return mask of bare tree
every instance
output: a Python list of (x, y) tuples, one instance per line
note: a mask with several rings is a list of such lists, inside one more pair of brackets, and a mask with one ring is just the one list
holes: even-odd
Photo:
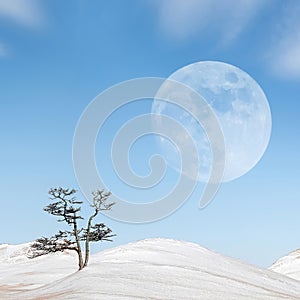
[[(98, 190), (93, 193), (93, 201), (91, 205), (94, 211), (87, 221), (87, 228), (79, 227), (78, 221), (84, 219), (80, 214), (82, 201), (78, 201), (74, 195), (76, 194), (76, 190), (72, 189), (64, 189), (60, 187), (51, 189), (49, 192), (51, 203), (44, 208), (45, 211), (52, 215), (59, 217), (58, 222), (65, 222), (70, 228), (70, 230), (59, 231), (57, 234), (49, 238), (45, 237), (39, 238), (31, 245), (32, 251), (30, 258), (34, 258), (46, 254), (68, 250), (73, 250), (77, 252), (78, 258), (78, 266), (80, 270), (87, 266), (89, 259), (90, 250), (89, 245), (90, 242), (106, 241), (112, 241), (111, 238), (116, 234), (112, 234), (112, 230), (103, 223), (98, 223), (93, 225), (94, 218), (102, 211), (112, 210), (111, 209), (115, 203), (111, 202), (107, 202), (112, 193), (101, 190)], [(81, 246), (81, 242), (84, 242), (85, 246), (85, 253), (84, 260)]]

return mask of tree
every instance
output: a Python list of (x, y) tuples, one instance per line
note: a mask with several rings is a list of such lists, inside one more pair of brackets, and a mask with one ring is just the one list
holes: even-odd
[[(93, 200), (91, 206), (93, 208), (93, 212), (88, 219), (87, 228), (79, 227), (79, 221), (84, 219), (80, 214), (82, 201), (78, 201), (74, 195), (76, 194), (76, 190), (72, 189), (64, 189), (60, 187), (58, 188), (54, 188), (49, 190), (50, 199), (52, 202), (44, 208), (44, 211), (54, 216), (60, 217), (57, 221), (66, 223), (71, 230), (60, 231), (50, 238), (44, 237), (39, 238), (31, 245), (32, 251), (30, 258), (33, 258), (55, 252), (61, 252), (67, 250), (72, 250), (77, 252), (78, 258), (79, 271), (88, 265), (89, 258), (90, 253), (89, 242), (112, 241), (111, 238), (116, 234), (112, 234), (112, 230), (103, 223), (97, 223), (93, 225), (94, 218), (102, 211), (111, 210), (115, 203), (113, 202), (107, 202), (112, 193), (101, 190), (93, 191)], [(85, 254), (83, 258), (81, 242), (83, 242), (85, 246)]]

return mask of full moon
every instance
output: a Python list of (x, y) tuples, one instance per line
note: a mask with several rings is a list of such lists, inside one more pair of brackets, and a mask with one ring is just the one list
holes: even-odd
[[(248, 74), (235, 66), (220, 62), (204, 61), (191, 64), (180, 69), (173, 73), (168, 79), (177, 81), (186, 85), (200, 94), (212, 108), (219, 121), (224, 136), (226, 153), (226, 162), (223, 182), (227, 182), (240, 177), (250, 171), (259, 161), (263, 155), (268, 145), (271, 133), (272, 124), (270, 108), (266, 97), (263, 91), (256, 81)], [(187, 129), (192, 137), (197, 149), (200, 162), (198, 169), (198, 181), (208, 181), (213, 159), (209, 141), (205, 132), (200, 125), (189, 113), (178, 106), (159, 99), (161, 94), (168, 95), (168, 85), (162, 85), (155, 98), (152, 105), (152, 113), (156, 115), (165, 115), (174, 119)], [(180, 160), (176, 148), (165, 138), (160, 137), (158, 142), (169, 166), (179, 171), (181, 169)], [(199, 103), (193, 103), (192, 111), (201, 109)], [(182, 148), (187, 154), (189, 150), (184, 144), (185, 140), (182, 136)], [(159, 122), (153, 122), (154, 129), (159, 129)], [(195, 168), (192, 158), (188, 169)]]

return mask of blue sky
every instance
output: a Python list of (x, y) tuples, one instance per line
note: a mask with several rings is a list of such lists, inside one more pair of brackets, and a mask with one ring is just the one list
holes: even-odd
[[(300, 194), (299, 190), (300, 178), (299, 138), (300, 134), (300, 23), (299, 19), (300, 5), (298, 1), (238, 1), (193, 1), (166, 0), (158, 1), (72, 1), (0, 0), (0, 110), (1, 222), (0, 243), (18, 243), (30, 241), (42, 235), (54, 234), (58, 226), (54, 219), (41, 210), (47, 203), (47, 189), (57, 186), (77, 187), (72, 164), (72, 139), (77, 122), (86, 105), (103, 90), (121, 81), (146, 76), (167, 77), (176, 70), (191, 63), (204, 60), (218, 60), (235, 65), (247, 72), (260, 84), (268, 98), (272, 113), (273, 129), (269, 146), (264, 156), (257, 166), (244, 176), (235, 181), (223, 184), (214, 201), (204, 210), (197, 209), (198, 199), (195, 195), (182, 207), (169, 217), (154, 223), (138, 225), (122, 223), (102, 217), (118, 235), (114, 243), (100, 245), (104, 248), (149, 237), (168, 237), (195, 242), (206, 247), (260, 266), (268, 266), (279, 257), (300, 247), (299, 228)], [(151, 110), (151, 103), (146, 102), (129, 110), (135, 115)], [(136, 197), (136, 191), (126, 193), (130, 199)], [(150, 147), (140, 145), (140, 154)], [(128, 113), (125, 109), (123, 113), (125, 120)]]

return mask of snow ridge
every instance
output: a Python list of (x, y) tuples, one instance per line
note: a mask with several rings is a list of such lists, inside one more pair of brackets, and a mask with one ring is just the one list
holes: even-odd
[[(77, 273), (74, 269), (76, 265), (75, 256), (63, 254), (56, 254), (16, 264), (6, 264), (8, 268), (0, 267), (0, 280), (7, 285), (0, 288), (0, 299), (82, 299), (125, 300), (140, 299), (173, 300), (195, 299), (214, 300), (222, 299), (237, 300), (249, 299), (253, 300), (288, 299), (300, 299), (300, 282), (269, 270), (261, 269), (211, 251), (192, 243), (168, 239), (147, 239), (100, 252), (91, 256), (90, 265)], [(25, 282), (28, 286), (19, 286), (20, 282)], [(11, 275), (4, 278), (4, 272)], [(32, 274), (31, 278), (28, 274), (29, 269)]]
[(18, 262), (25, 261), (29, 260), (27, 256), (31, 253), (30, 245), (33, 243), (24, 243), (26, 244), (14, 245), (4, 244), (0, 244), (0, 263), (4, 263), (6, 262), (13, 263)]
[(285, 275), (300, 281), (300, 249), (298, 249), (283, 257), (276, 261), (270, 268), (270, 269), (274, 271)]

